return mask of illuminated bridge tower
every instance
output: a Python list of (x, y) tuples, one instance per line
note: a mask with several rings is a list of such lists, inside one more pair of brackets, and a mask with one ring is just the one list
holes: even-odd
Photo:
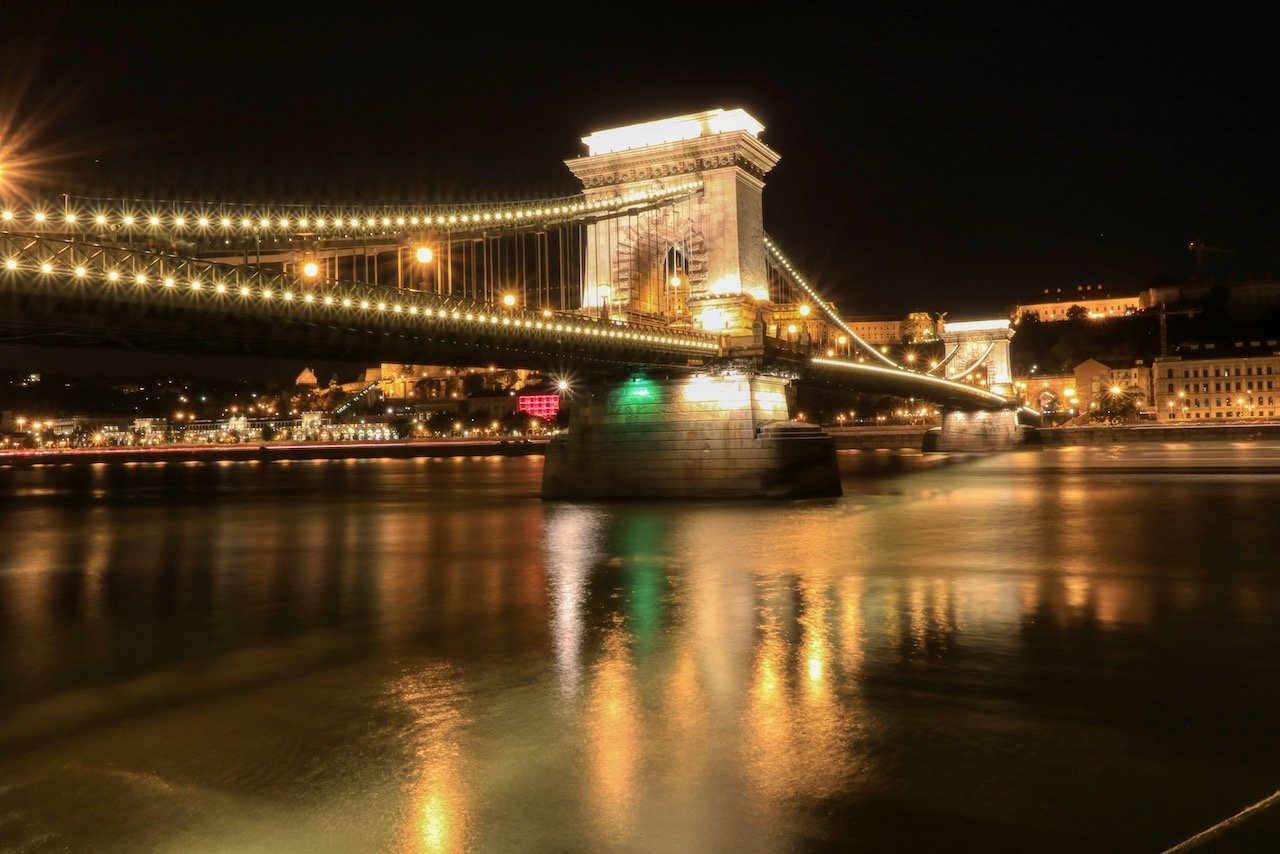
[(1013, 396), (1010, 342), (1014, 332), (1008, 319), (945, 323), (940, 333), (945, 348), (944, 357), (940, 364), (945, 370), (947, 379), (961, 381), (980, 375), (984, 385), (992, 391), (1007, 397)]
[(971, 412), (955, 409), (944, 411), (942, 428), (936, 449), (941, 451), (994, 450), (1008, 449), (1021, 443), (1023, 438), (1018, 421), (1011, 367), (1010, 342), (1014, 332), (1008, 319), (946, 323), (940, 333), (945, 349), (943, 358), (938, 365), (948, 380), (979, 382), (991, 391), (1010, 399), (1011, 405), (1008, 410)]
[[(755, 296), (767, 294), (768, 278), (762, 204), (763, 179), (780, 157), (758, 139), (763, 125), (742, 110), (712, 111), (595, 132), (584, 138), (589, 154), (565, 162), (583, 184), (588, 206), (599, 204), (602, 216), (586, 225), (582, 310), (618, 319), (705, 330), (731, 339), (753, 334)], [(541, 494), (548, 498), (586, 499), (682, 497), (702, 498), (834, 496), (842, 493), (833, 438), (814, 425), (790, 420), (786, 378), (744, 371), (659, 376), (637, 373), (573, 390), (568, 434), (554, 438), (547, 450)], [(688, 187), (687, 195), (624, 214), (606, 213), (610, 199), (641, 201), (652, 191)]]
[(749, 295), (767, 288), (762, 195), (765, 175), (776, 165), (780, 156), (759, 139), (763, 125), (741, 109), (716, 110), (594, 132), (583, 138), (589, 153), (565, 163), (583, 185), (588, 205), (617, 198), (643, 199), (649, 192), (688, 185), (690, 193), (679, 200), (621, 216), (604, 216), (586, 226), (582, 306), (615, 317), (701, 326), (706, 307), (716, 307), (717, 332), (749, 335), (754, 313)]

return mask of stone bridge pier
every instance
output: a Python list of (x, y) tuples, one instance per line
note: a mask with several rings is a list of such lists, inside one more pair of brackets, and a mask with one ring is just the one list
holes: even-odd
[(946, 323), (940, 333), (945, 346), (945, 354), (939, 365), (947, 378), (956, 381), (977, 381), (979, 385), (1010, 400), (1009, 408), (995, 411), (950, 409), (944, 410), (941, 431), (927, 441), (926, 450), (949, 451), (990, 451), (1007, 450), (1025, 443), (1028, 427), (1019, 423), (1018, 408), (1013, 402), (1014, 392), (1011, 369), (1010, 342), (1014, 332), (1008, 319), (995, 319)]
[(786, 379), (744, 372), (659, 378), (638, 372), (623, 379), (574, 390), (568, 432), (551, 440), (546, 451), (541, 496), (551, 499), (643, 499), (666, 498), (707, 499), (832, 497), (842, 495), (834, 439), (816, 425), (790, 420)]
[(953, 452), (1010, 450), (1026, 443), (1027, 427), (1019, 423), (1017, 411), (1012, 409), (992, 411), (968, 411), (956, 409), (948, 409), (943, 412), (941, 431), (926, 439), (925, 451)]

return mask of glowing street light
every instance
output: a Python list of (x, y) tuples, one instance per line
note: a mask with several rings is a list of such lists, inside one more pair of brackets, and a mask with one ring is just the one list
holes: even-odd
[(510, 308), (514, 306), (516, 301), (516, 297), (512, 294), (505, 294), (502, 300), (503, 303), (506, 307)]
[(415, 257), (417, 262), (425, 264), (432, 262), (434, 258), (434, 254), (432, 249), (426, 246), (421, 246), (416, 249)]
[(305, 263), (303, 270), (305, 276), (309, 278), (314, 278), (318, 275), (319, 269), (317, 263), (314, 261), (309, 261)]

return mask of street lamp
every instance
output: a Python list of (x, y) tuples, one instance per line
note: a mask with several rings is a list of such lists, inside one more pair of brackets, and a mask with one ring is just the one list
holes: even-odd
[(430, 268), (426, 267), (434, 260), (434, 251), (428, 246), (423, 245), (417, 247), (415, 251), (414, 258), (421, 268), (421, 280), (425, 291)]
[(597, 287), (597, 292), (601, 319), (606, 319), (610, 316), (609, 305), (609, 301), (611, 293), (611, 288), (606, 284), (602, 284)]

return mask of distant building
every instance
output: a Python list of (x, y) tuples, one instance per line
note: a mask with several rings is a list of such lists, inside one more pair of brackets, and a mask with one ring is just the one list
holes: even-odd
[(891, 315), (867, 316), (853, 316), (844, 318), (845, 322), (856, 335), (868, 343), (879, 345), (896, 345), (906, 343), (919, 343), (939, 340), (940, 321), (930, 312), (911, 312), (905, 316)]
[(1122, 393), (1134, 399), (1140, 410), (1149, 408), (1153, 397), (1151, 382), (1151, 368), (1140, 361), (1128, 366), (1113, 367), (1096, 359), (1088, 359), (1078, 365), (1071, 373), (1046, 375), (1038, 374), (1015, 378), (1014, 385), (1026, 405), (1043, 413), (1061, 413), (1074, 415), (1088, 412), (1100, 403), (1104, 394)]
[[(1234, 282), (1225, 282), (1220, 284), (1226, 294), (1226, 307), (1234, 313), (1247, 315), (1257, 310), (1280, 304), (1280, 281), (1268, 279), (1248, 279)], [(1208, 283), (1194, 283), (1153, 287), (1141, 292), (1141, 303), (1145, 307), (1174, 303), (1183, 300), (1193, 301), (1203, 299), (1217, 285)]]
[(935, 316), (928, 312), (912, 312), (907, 315), (900, 325), (900, 334), (903, 341), (909, 343), (921, 343), (939, 340), (940, 322)]
[(506, 391), (486, 390), (472, 394), (467, 398), (466, 405), (468, 412), (474, 415), (483, 412), (487, 413), (492, 419), (499, 420), (518, 411), (518, 399), (516, 391)]
[(1161, 421), (1183, 421), (1228, 420), (1277, 416), (1280, 407), (1280, 340), (1264, 340), (1228, 344), (1183, 345), (1178, 355), (1157, 358), (1153, 365), (1156, 411)]
[(899, 344), (902, 339), (902, 318), (898, 316), (863, 316), (845, 318), (845, 322), (856, 335), (871, 344)]
[(1138, 312), (1144, 308), (1140, 294), (1114, 294), (1107, 291), (1100, 285), (1082, 285), (1074, 291), (1060, 288), (1044, 290), (1044, 300), (1016, 305), (1010, 315), (1014, 323), (1020, 323), (1024, 317), (1031, 315), (1043, 322), (1066, 321), (1073, 306), (1081, 306), (1087, 317), (1095, 319), (1124, 316)]
[(295, 385), (301, 387), (318, 387), (319, 383), (312, 369), (308, 367), (304, 369), (298, 376), (295, 381)]
[(524, 412), (535, 418), (547, 421), (555, 419), (561, 407), (561, 396), (559, 390), (554, 386), (529, 387), (518, 394), (517, 411)]
[(1095, 359), (1089, 359), (1076, 366), (1073, 373), (1076, 380), (1076, 390), (1081, 412), (1096, 408), (1102, 403), (1102, 395), (1120, 393), (1135, 400), (1139, 410), (1147, 409), (1152, 401), (1151, 368), (1143, 364), (1140, 360), (1129, 366), (1113, 367)]
[(1076, 389), (1076, 378), (1073, 372), (1066, 374), (1036, 374), (1015, 379), (1014, 386), (1019, 392), (1025, 405), (1037, 411), (1048, 414), (1059, 413), (1069, 415), (1078, 414), (1079, 404)]

